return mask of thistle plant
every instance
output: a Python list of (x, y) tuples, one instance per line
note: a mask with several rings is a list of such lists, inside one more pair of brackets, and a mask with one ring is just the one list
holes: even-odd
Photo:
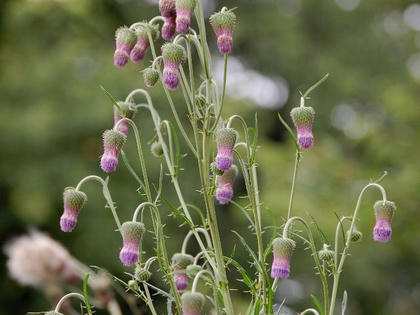
[[(127, 273), (128, 279), (119, 279), (135, 296), (144, 301), (152, 314), (157, 314), (155, 298), (149, 292), (150, 287), (168, 300), (167, 314), (199, 315), (212, 308), (218, 314), (274, 314), (281, 302), (274, 299), (280, 279), (294, 277), (292, 253), (309, 246), (317, 277), (320, 281), (323, 298), (314, 307), (303, 310), (301, 314), (335, 314), (341, 274), (353, 243), (361, 239), (361, 233), (356, 228), (362, 199), (368, 188), (376, 188), (383, 197), (373, 205), (376, 221), (372, 237), (378, 242), (388, 242), (391, 236), (391, 221), (396, 208), (394, 202), (388, 201), (386, 191), (380, 184), (381, 178), (364, 186), (359, 196), (353, 213), (339, 218), (333, 243), (328, 244), (315, 239), (311, 221), (299, 216), (292, 216), (298, 170), (304, 153), (310, 158), (310, 150), (314, 145), (312, 127), (316, 129), (315, 108), (304, 105), (311, 93), (328, 78), (327, 74), (302, 94), (299, 106), (292, 109), (290, 114), (296, 133), (279, 114), (280, 121), (289, 133), (296, 148), (296, 152), (287, 211), (275, 224), (272, 239), (264, 235), (263, 219), (267, 216), (262, 212), (257, 172), (258, 119), (251, 128), (240, 115), (224, 117), (228, 56), (234, 49), (234, 31), (237, 19), (234, 9), (223, 8), (208, 19), (216, 36), (218, 51), (224, 57), (224, 69), (222, 85), (218, 85), (214, 78), (201, 0), (159, 0), (160, 16), (119, 28), (116, 33), (115, 66), (122, 67), (130, 60), (136, 63), (143, 61), (143, 76), (146, 87), (162, 88), (172, 112), (175, 123), (161, 119), (159, 112), (147, 90), (138, 88), (130, 92), (124, 100), (117, 101), (107, 90), (103, 89), (112, 103), (115, 125), (103, 133), (104, 151), (100, 164), (102, 170), (107, 173), (116, 171), (120, 154), (125, 165), (138, 183), (144, 199), (133, 211), (132, 220), (121, 223), (108, 187), (108, 178), (89, 174), (74, 187), (64, 191), (64, 212), (61, 222), (62, 231), (69, 232), (73, 230), (80, 211), (87, 198), (81, 189), (89, 180), (100, 183), (107, 206), (111, 211), (123, 240), (120, 258), (122, 264), (131, 268), (133, 273)], [(256, 248), (251, 248), (242, 236), (235, 233), (252, 260), (252, 269), (243, 267), (232, 257), (227, 256), (222, 244), (215, 204), (233, 204), (245, 214), (257, 244)], [(162, 197), (163, 173), (167, 174), (178, 199), (176, 205), (169, 204), (170, 209), (189, 229), (180, 249), (168, 250), (164, 230), (167, 201)], [(202, 204), (192, 206), (184, 198), (179, 147), (179, 138), (188, 146), (188, 153), (196, 159)], [(144, 143), (134, 119), (136, 113), (142, 111), (142, 116), (150, 115), (155, 131), (150, 149), (155, 157), (161, 158), (164, 171), (160, 178), (149, 178)], [(227, 268), (238, 271), (247, 287), (249, 306), (245, 312), (235, 309), (231, 293), (236, 281), (227, 276)], [(141, 173), (136, 172), (132, 166), (131, 156), (126, 156), (122, 150), (128, 136), (135, 139)], [(155, 261), (158, 265), (166, 285), (160, 289), (149, 284), (152, 274), (149, 268)], [(246, 189), (243, 206), (237, 203), (233, 183), (239, 173), (243, 179)], [(191, 126), (182, 125), (178, 110), (185, 104)], [(151, 232), (154, 237), (154, 251), (142, 247), (142, 239), (150, 237)], [(188, 244), (193, 238), (199, 247), (199, 253), (187, 252)], [(184, 98), (183, 104), (175, 104), (172, 93), (181, 93)], [(199, 280), (210, 288), (199, 293), (198, 286)], [(151, 215), (151, 226), (145, 226), (144, 215)], [(201, 221), (192, 216), (193, 209), (201, 213)], [(146, 58), (150, 47), (151, 65)], [(297, 225), (303, 225), (303, 232), (296, 229)], [(345, 313), (345, 302), (340, 313)], [(348, 232), (343, 230), (348, 223)], [(78, 219), (83, 220), (83, 212)]]

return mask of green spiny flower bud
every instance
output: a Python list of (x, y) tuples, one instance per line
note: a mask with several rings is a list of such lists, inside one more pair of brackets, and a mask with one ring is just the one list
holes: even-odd
[(142, 266), (137, 265), (135, 269), (134, 275), (137, 280), (137, 281), (142, 282), (148, 281), (151, 277), (151, 272), (147, 270), (146, 269), (141, 267)]
[(159, 79), (159, 72), (155, 69), (151, 67), (147, 67), (143, 72), (143, 78), (146, 86), (148, 87), (152, 87), (156, 84)]
[(353, 230), (353, 231), (350, 236), (350, 231), (349, 229), (346, 233), (347, 240), (348, 239), (350, 238), (351, 242), (355, 243), (360, 241), (361, 240), (363, 236), (362, 232), (360, 232), (355, 226)]
[(333, 261), (335, 252), (334, 251), (329, 249), (329, 245), (325, 244), (324, 244), (322, 249), (318, 252), (318, 256), (320, 260), (327, 262)]
[(187, 277), (193, 278), (202, 270), (201, 266), (193, 264), (189, 265), (188, 265), (186, 269), (186, 274), (189, 276)]
[(137, 281), (132, 279), (133, 280), (129, 280), (128, 283), (128, 287), (132, 290), (137, 291), (139, 288)]
[(182, 303), (182, 310), (184, 315), (200, 315), (205, 302), (205, 298), (204, 297), (201, 293), (188, 291), (184, 293), (181, 297)]
[(163, 156), (164, 152), (163, 153), (163, 148), (160, 142), (158, 141), (156, 141), (152, 143), (151, 147), (151, 151), (154, 156), (158, 158)]

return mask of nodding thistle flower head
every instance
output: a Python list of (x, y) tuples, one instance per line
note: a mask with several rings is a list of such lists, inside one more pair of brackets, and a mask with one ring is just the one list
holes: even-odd
[(128, 62), (131, 51), (136, 43), (137, 38), (135, 33), (127, 27), (124, 26), (117, 29), (115, 36), (116, 40), (116, 49), (114, 55), (114, 65), (118, 67), (122, 67)]
[(175, 5), (176, 0), (159, 0), (159, 10), (162, 16), (164, 17), (168, 17), (175, 16), (176, 12)]
[(189, 291), (187, 292), (186, 292), (181, 296), (182, 306), (183, 315), (200, 315), (205, 302), (205, 299), (202, 293)]
[(231, 52), (233, 45), (233, 30), (235, 26), (236, 22), (236, 16), (231, 10), (227, 10), (224, 8), (219, 12), (214, 13), (210, 18), (210, 22), (217, 37), (217, 42), (218, 48), (221, 54), (228, 54)]
[(188, 277), (193, 278), (202, 270), (202, 267), (200, 265), (190, 264), (192, 265), (188, 265), (186, 269), (186, 273)]
[(142, 282), (148, 281), (151, 277), (151, 272), (144, 268), (137, 264), (135, 270), (134, 275), (137, 281)]
[(362, 240), (363, 236), (363, 233), (357, 229), (356, 225), (353, 229), (352, 233), (350, 235), (350, 231), (349, 229), (346, 233), (346, 237), (348, 240), (349, 238), (351, 242), (356, 243)]
[(236, 165), (232, 165), (230, 169), (224, 172), (223, 175), (218, 175), (217, 177), (217, 181), (216, 198), (220, 204), (227, 204), (233, 197), (233, 184), (236, 177), (238, 173), (238, 169)]
[(164, 17), (164, 23), (161, 30), (162, 34), (162, 38), (167, 41), (171, 40), (174, 35), (175, 35), (176, 27), (176, 16), (172, 16), (168, 17)]
[(295, 247), (295, 243), (292, 239), (279, 237), (273, 240), (273, 254), (274, 258), (271, 270), (271, 278), (288, 278), (290, 274), (290, 261), (293, 251)]
[(141, 28), (135, 31), (135, 32), (137, 39), (137, 41), (130, 53), (130, 58), (132, 62), (138, 63), (143, 59), (150, 45), (147, 32), (145, 28)]
[(334, 251), (329, 249), (329, 245), (325, 244), (324, 244), (322, 249), (319, 251), (318, 252), (318, 256), (321, 261), (330, 262), (334, 259), (334, 255), (335, 253)]
[(162, 55), (164, 64), (163, 77), (163, 82), (167, 88), (172, 90), (177, 88), (179, 84), (179, 65), (183, 62), (185, 54), (184, 49), (181, 45), (171, 43), (167, 43), (162, 46)]
[(217, 151), (218, 149), (217, 155), (215, 160), (215, 164), (218, 169), (224, 171), (228, 170), (233, 164), (233, 151), (237, 138), (237, 133), (234, 129), (225, 127), (219, 129), (216, 133)]
[(315, 114), (315, 110), (311, 107), (303, 106), (293, 108), (290, 114), (294, 124), (297, 131), (298, 142), (299, 146), (303, 149), (308, 149), (312, 147), (314, 140), (312, 132), (312, 126)]
[(195, 0), (176, 0), (176, 31), (179, 33), (183, 33), (183, 34), (187, 33), (188, 30), (190, 26), (191, 21), (191, 17), (194, 10), (196, 4)]
[[(116, 103), (120, 106), (121, 114), (116, 106), (114, 106), (114, 125), (118, 123), (118, 121), (122, 119), (122, 118), (126, 118), (133, 119), (136, 112), (134, 108), (133, 110), (134, 103), (128, 102), (119, 101)], [(127, 121), (122, 121), (118, 126), (117, 130), (121, 132), (125, 135), (128, 136), (129, 126), (129, 122)]]
[(87, 200), (87, 197), (85, 193), (76, 189), (72, 187), (68, 187), (64, 189), (63, 195), (64, 211), (60, 219), (60, 227), (63, 232), (71, 232), (75, 227), (77, 223), (78, 214), (83, 207)]
[(391, 201), (387, 201), (379, 200), (374, 205), (374, 210), (376, 218), (376, 222), (375, 226), (373, 230), (373, 237), (375, 241), (382, 242), (387, 242), (391, 239), (392, 231), (391, 224), (394, 213), (396, 209), (395, 203)]
[(152, 143), (151, 147), (151, 151), (154, 156), (159, 158), (163, 156), (163, 149), (161, 143), (158, 141), (156, 141)]
[(187, 254), (179, 253), (177, 253), (173, 255), (172, 260), (172, 265), (174, 272), (174, 281), (178, 290), (182, 291), (186, 289), (188, 285), (188, 277), (186, 273), (186, 270), (187, 266), (192, 264), (194, 259), (191, 255)]
[(102, 156), (100, 164), (103, 171), (108, 173), (116, 170), (118, 164), (118, 160), (121, 148), (122, 148), (127, 138), (125, 134), (119, 131), (114, 129), (109, 129), (111, 130), (107, 130), (103, 133), (104, 153)]
[(150, 88), (151, 87), (155, 86), (155, 85), (159, 79), (159, 72), (155, 69), (151, 67), (149, 67), (143, 70), (143, 77), (145, 85)]
[(138, 260), (139, 256), (139, 244), (145, 231), (145, 227), (143, 223), (137, 222), (127, 221), (122, 224), (121, 229), (122, 236), (123, 240), (123, 246), (120, 252), (119, 257), (122, 263), (126, 266), (131, 266), (135, 264)]

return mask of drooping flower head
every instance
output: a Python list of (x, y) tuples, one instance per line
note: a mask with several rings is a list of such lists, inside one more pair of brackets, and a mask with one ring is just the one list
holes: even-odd
[(174, 272), (174, 281), (178, 290), (182, 291), (186, 289), (188, 285), (188, 277), (186, 273), (186, 269), (188, 265), (192, 264), (194, 259), (191, 255), (187, 254), (179, 253), (177, 253), (173, 255), (172, 260), (172, 265)]
[(295, 243), (292, 239), (279, 237), (273, 240), (273, 254), (274, 258), (271, 270), (271, 278), (288, 278), (290, 274), (290, 261), (293, 251), (295, 247)]
[(362, 240), (363, 236), (363, 234), (362, 232), (358, 230), (356, 226), (355, 225), (351, 234), (349, 229), (346, 233), (346, 237), (348, 240), (349, 238), (351, 242), (356, 243)]
[(202, 270), (202, 267), (200, 265), (192, 264), (190, 265), (188, 265), (186, 269), (186, 273), (188, 277), (193, 278)]
[(308, 149), (312, 147), (314, 140), (312, 132), (312, 126), (315, 114), (315, 110), (311, 107), (303, 106), (293, 108), (290, 114), (294, 124), (297, 131), (298, 142), (299, 146), (303, 149)]
[(152, 87), (156, 84), (159, 79), (159, 72), (155, 69), (151, 67), (149, 67), (143, 70), (143, 77), (145, 85), (150, 88), (151, 87)]
[(139, 245), (143, 235), (145, 231), (145, 227), (143, 223), (137, 222), (128, 221), (123, 223), (121, 227), (121, 231), (123, 240), (123, 248), (121, 249), (119, 257), (122, 263), (126, 266), (131, 266), (135, 264), (138, 260), (139, 256)]
[(114, 55), (114, 65), (118, 67), (122, 67), (128, 62), (130, 54), (132, 49), (136, 43), (137, 38), (135, 33), (127, 27), (124, 26), (117, 29), (115, 37), (116, 39), (116, 49)]
[(231, 52), (233, 45), (233, 30), (235, 26), (236, 22), (236, 16), (231, 10), (227, 10), (224, 8), (219, 12), (214, 13), (210, 18), (210, 22), (217, 37), (217, 45), (219, 50), (221, 54), (228, 54)]
[(80, 212), (87, 200), (87, 197), (85, 193), (76, 189), (72, 187), (68, 187), (64, 189), (63, 195), (64, 211), (60, 219), (60, 227), (63, 232), (71, 232), (75, 227), (77, 223), (78, 214)]
[(162, 31), (162, 38), (167, 41), (171, 40), (174, 35), (175, 35), (176, 27), (176, 16), (174, 15), (175, 16), (165, 17), (164, 18), (164, 23), (162, 26), (161, 33)]
[(163, 77), (163, 82), (167, 88), (172, 90), (177, 88), (179, 84), (179, 66), (184, 59), (185, 54), (184, 49), (181, 45), (171, 43), (167, 43), (162, 46), (162, 55), (164, 64)]
[(176, 9), (175, 4), (176, 0), (159, 0), (159, 10), (162, 16), (164, 17), (168, 17), (175, 16), (176, 12)]
[(151, 151), (154, 156), (160, 158), (158, 157), (162, 157), (164, 152), (161, 144), (159, 141), (156, 141), (152, 143), (151, 147)]
[(395, 203), (391, 201), (387, 201), (379, 200), (374, 204), (374, 208), (376, 219), (376, 224), (373, 230), (373, 237), (375, 241), (382, 242), (387, 242), (391, 239), (392, 231), (391, 224), (394, 213), (396, 209)]
[(216, 199), (217, 199), (219, 203), (224, 205), (228, 203), (233, 197), (233, 184), (236, 177), (238, 173), (238, 169), (236, 165), (232, 165), (231, 168), (226, 171), (221, 175), (217, 175), (217, 180)]
[[(134, 106), (134, 103), (128, 102), (118, 101), (117, 103), (120, 108), (120, 112), (116, 106), (114, 106), (114, 125), (118, 123), (117, 122), (123, 118), (126, 118), (133, 119), (135, 115), (136, 111), (133, 106)], [(129, 126), (129, 122), (127, 121), (122, 121), (118, 126), (117, 130), (121, 132), (125, 135), (128, 136)]]
[(125, 134), (115, 129), (110, 129), (112, 130), (107, 130), (103, 133), (104, 153), (102, 156), (100, 164), (103, 171), (108, 173), (116, 170), (118, 164), (118, 160), (121, 148), (122, 148), (127, 138)]
[(217, 151), (218, 149), (217, 155), (215, 160), (216, 166), (219, 170), (226, 171), (232, 166), (233, 162), (233, 151), (237, 138), (237, 133), (234, 129), (225, 127), (219, 129), (216, 133)]
[(181, 297), (183, 315), (200, 315), (202, 311), (205, 301), (204, 295), (198, 292), (193, 292), (189, 291), (184, 293)]
[(183, 34), (187, 33), (188, 30), (190, 26), (191, 21), (191, 17), (194, 10), (196, 4), (195, 0), (176, 0), (176, 31), (179, 33), (183, 33)]

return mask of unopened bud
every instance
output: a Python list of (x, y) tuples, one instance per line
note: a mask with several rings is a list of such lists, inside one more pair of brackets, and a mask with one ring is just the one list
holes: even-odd
[(147, 87), (152, 87), (156, 84), (159, 79), (159, 72), (155, 69), (151, 67), (147, 67), (143, 72), (143, 76), (144, 82)]
[(182, 307), (183, 315), (200, 315), (202, 311), (205, 302), (205, 298), (204, 297), (201, 293), (188, 291), (184, 293), (181, 297), (182, 303)]
[(132, 290), (137, 291), (139, 288), (137, 281), (132, 279), (133, 280), (129, 280), (128, 283), (128, 287)]
[(137, 265), (135, 269), (134, 275), (137, 280), (137, 281), (142, 282), (148, 281), (151, 277), (151, 272), (146, 269), (141, 267), (142, 266)]
[(334, 251), (329, 249), (329, 245), (325, 244), (324, 243), (323, 249), (322, 249), (318, 252), (318, 256), (321, 261), (330, 262), (334, 259), (334, 255), (335, 253)]
[(350, 235), (350, 230), (347, 231), (346, 234), (347, 239), (351, 239), (349, 240), (354, 243), (361, 241), (361, 240), (363, 237), (363, 233), (356, 229), (358, 228), (354, 227), (352, 232)]

